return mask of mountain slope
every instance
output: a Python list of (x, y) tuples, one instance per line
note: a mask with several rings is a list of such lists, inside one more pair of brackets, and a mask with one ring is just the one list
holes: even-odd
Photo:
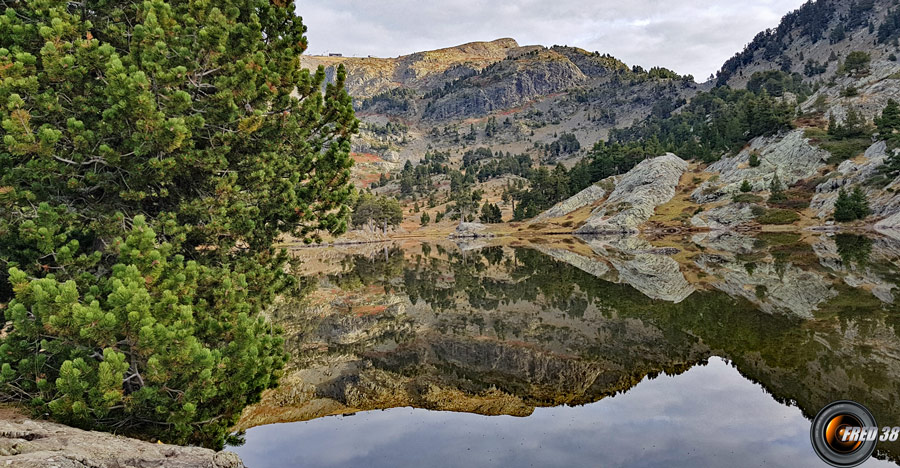
[[(364, 124), (355, 148), (358, 152), (374, 154), (391, 161), (419, 160), (428, 149), (462, 151), (488, 145), (496, 150), (520, 153), (550, 144), (563, 132), (573, 133), (580, 141), (592, 142), (604, 137), (609, 129), (630, 124), (649, 115), (656, 106), (673, 109), (696, 93), (699, 87), (690, 76), (682, 77), (668, 70), (631, 68), (611, 56), (572, 47), (519, 46), (513, 39), (500, 39), (490, 42), (476, 42), (439, 50), (422, 52), (396, 58), (304, 57), (301, 64), (308, 69), (323, 67), (328, 77), (333, 79), (340, 64), (348, 70), (347, 86)], [(490, 117), (499, 118), (504, 125), (493, 132), (487, 127)], [(392, 123), (389, 133), (383, 127)]]

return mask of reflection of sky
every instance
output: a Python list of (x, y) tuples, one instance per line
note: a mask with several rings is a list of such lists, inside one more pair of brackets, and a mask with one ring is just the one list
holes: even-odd
[[(802, 467), (826, 467), (813, 452), (809, 440), (810, 423), (796, 407), (783, 406), (765, 393), (760, 386), (747, 380), (721, 359), (713, 358), (707, 366), (698, 366), (681, 375), (646, 380), (626, 393), (581, 407), (538, 408), (530, 418), (496, 417), (405, 408), (368, 412), (346, 417), (329, 417), (306, 422), (258, 427), (247, 431), (246, 445), (234, 449), (250, 468), (292, 466), (315, 467), (544, 467), (631, 466), (701, 467), (710, 466), (747, 467), (771, 466)], [(871, 459), (863, 467), (890, 466), (887, 462)]]

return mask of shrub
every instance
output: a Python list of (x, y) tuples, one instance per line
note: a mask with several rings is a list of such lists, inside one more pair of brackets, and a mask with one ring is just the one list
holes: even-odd
[(754, 194), (744, 193), (740, 193), (742, 194), (737, 194), (733, 196), (733, 201), (737, 203), (759, 203), (763, 201), (763, 197)]
[(844, 62), (844, 68), (848, 73), (856, 75), (864, 75), (869, 73), (869, 66), (871, 62), (871, 57), (868, 53), (861, 51), (854, 51), (849, 53)]
[[(143, 217), (138, 215), (126, 240), (114, 240), (112, 252), (116, 259), (108, 276), (61, 281), (53, 275), (32, 279), (16, 267), (10, 270), (10, 280), (16, 293), (6, 316), (12, 321), (12, 331), (0, 347), (2, 357), (2, 380), (9, 393), (45, 408), (54, 418), (80, 427), (131, 427), (152, 422), (149, 434), (169, 441), (219, 439), (231, 426), (245, 404), (254, 402), (259, 394), (248, 390), (265, 388), (273, 384), (284, 363), (282, 340), (262, 317), (252, 315), (246, 275), (231, 274), (221, 280), (228, 297), (211, 304), (201, 297), (203, 285), (221, 274), (173, 252), (172, 244), (157, 244), (157, 234), (148, 228)], [(219, 333), (228, 346), (218, 346), (209, 340), (208, 333)], [(233, 313), (233, 320), (220, 320)]]
[(754, 152), (749, 155), (749, 166), (752, 167), (759, 167), (761, 163), (760, 159), (757, 153)]
[(791, 224), (800, 220), (799, 214), (793, 211), (781, 209), (769, 209), (755, 219), (761, 224), (770, 225), (782, 225)]

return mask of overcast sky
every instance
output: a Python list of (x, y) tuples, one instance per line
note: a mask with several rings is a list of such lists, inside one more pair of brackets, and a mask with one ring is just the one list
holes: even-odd
[(309, 54), (336, 52), (346, 55), (392, 57), (470, 42), (512, 37), (522, 45), (568, 45), (611, 54), (631, 65), (664, 66), (683, 74), (692, 73), (700, 82), (720, 68), (724, 61), (738, 51), (760, 31), (777, 25), (783, 15), (800, 6), (806, 0), (601, 0), (592, 2), (581, 0), (455, 0), (439, 1), (417, 0), (295, 0), (298, 11), (308, 28)]

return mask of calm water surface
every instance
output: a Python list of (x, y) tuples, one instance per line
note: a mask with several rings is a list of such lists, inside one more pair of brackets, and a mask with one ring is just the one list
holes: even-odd
[[(756, 237), (729, 235), (647, 241), (631, 238), (562, 238), (536, 243), (502, 240), (491, 243), (381, 245), (350, 250), (318, 249), (300, 251), (308, 277), (302, 286), (303, 299), (284, 301), (274, 316), (286, 329), (292, 359), (281, 385), (243, 415), (244, 444), (233, 448), (250, 468), (285, 466), (342, 467), (369, 466), (822, 466), (809, 443), (810, 417), (831, 401), (850, 398), (869, 406), (880, 425), (900, 425), (900, 310), (893, 297), (900, 292), (900, 241), (885, 237), (767, 234)], [(900, 444), (887, 442), (865, 466), (889, 466), (900, 457)]]

